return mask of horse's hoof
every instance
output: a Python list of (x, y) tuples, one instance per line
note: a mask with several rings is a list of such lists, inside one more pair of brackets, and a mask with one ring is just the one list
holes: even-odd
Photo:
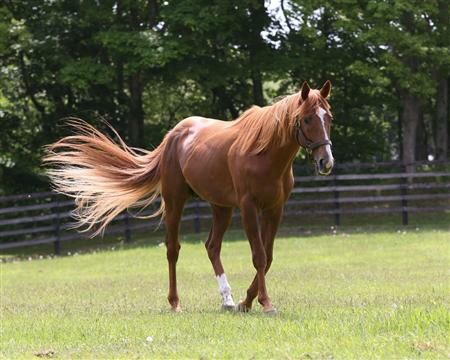
[(247, 307), (243, 301), (239, 302), (235, 307), (235, 311), (238, 312), (245, 312), (243, 313), (249, 312), (251, 308)]
[(263, 311), (264, 314), (268, 316), (274, 316), (278, 314), (278, 312), (276, 308), (272, 307), (271, 308), (265, 309)]
[(234, 305), (228, 305), (222, 304), (221, 309), (223, 311), (230, 312), (235, 310), (236, 306)]
[(182, 311), (181, 307), (178, 305), (173, 307), (172, 306), (171, 311), (173, 313), (181, 313)]

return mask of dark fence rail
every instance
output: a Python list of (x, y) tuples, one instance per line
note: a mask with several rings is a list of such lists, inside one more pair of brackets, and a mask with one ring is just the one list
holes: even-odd
[[(399, 221), (404, 225), (409, 224), (409, 213), (442, 212), (450, 212), (450, 162), (422, 162), (413, 164), (414, 172), (403, 172), (403, 165), (397, 162), (363, 164), (345, 164), (336, 167), (335, 174), (327, 177), (321, 177), (310, 175), (295, 177), (295, 185), (290, 199), (285, 206), (285, 217), (304, 216), (332, 216), (334, 225), (340, 225), (343, 216), (354, 214), (400, 214)], [(51, 192), (4, 196), (0, 197), (0, 250), (43, 244), (54, 243), (54, 252), (59, 254), (62, 242), (89, 238), (90, 234), (77, 232), (71, 228), (71, 212), (73, 201)], [(141, 220), (128, 213), (123, 213), (115, 218), (104, 235), (121, 235), (127, 243), (137, 233), (151, 230), (160, 225), (160, 219)], [(208, 204), (195, 198), (186, 206), (182, 222), (196, 232), (200, 232), (203, 224), (212, 220)], [(296, 174), (308, 172), (309, 168), (296, 166)], [(139, 215), (144, 216), (150, 214), (151, 208)], [(234, 218), (238, 218), (239, 214), (235, 211)]]

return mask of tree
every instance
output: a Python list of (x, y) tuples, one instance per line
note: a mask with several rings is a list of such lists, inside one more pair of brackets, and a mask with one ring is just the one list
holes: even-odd
[(448, 158), (449, 146), (449, 107), (449, 92), (448, 88), (449, 84), (450, 64), (450, 32), (449, 25), (450, 21), (449, 12), (449, 6), (448, 2), (444, 0), (438, 1), (438, 13), (435, 20), (436, 25), (437, 47), (435, 48), (436, 60), (438, 67), (436, 71), (437, 85), (436, 112), (435, 138), (436, 144), (436, 158), (440, 160), (445, 160)]
[[(300, 37), (297, 43), (303, 47), (296, 52), (303, 54), (314, 54), (303, 59), (303, 69), (311, 74), (313, 66), (334, 75), (337, 84), (345, 84), (334, 101), (338, 100), (339, 107), (356, 112), (361, 106), (364, 112), (374, 118), (366, 123), (370, 130), (366, 133), (358, 128), (356, 136), (364, 134), (363, 138), (372, 139), (381, 144), (384, 149), (389, 149), (388, 143), (392, 143), (393, 124), (391, 119), (395, 118), (396, 105), (399, 109), (400, 130), (394, 140), (401, 143), (400, 154), (405, 164), (411, 164), (416, 158), (416, 153), (421, 146), (416, 146), (418, 136), (432, 137), (424, 131), (417, 133), (419, 125), (426, 130), (432, 127), (427, 124), (420, 123), (432, 117), (423, 115), (429, 111), (436, 96), (436, 88), (433, 73), (450, 59), (443, 47), (439, 47), (434, 25), (440, 13), (436, 2), (408, 1), (362, 1), (352, 2), (336, 0), (322, 3), (320, 8), (312, 1), (301, 1), (293, 11), (300, 29), (295, 36)], [(380, 124), (384, 132), (379, 132), (373, 126), (384, 117), (389, 121)], [(350, 114), (351, 121), (345, 127), (353, 127), (356, 118)], [(363, 143), (357, 145), (357, 149), (364, 149)], [(315, 59), (312, 67), (308, 61)], [(339, 148), (344, 149), (345, 145), (340, 143)], [(383, 137), (389, 141), (383, 141)]]
[(66, 134), (59, 119), (69, 116), (81, 117), (108, 131), (100, 119), (107, 119), (132, 146), (150, 147), (158, 144), (166, 132), (182, 119), (193, 114), (228, 120), (237, 118), (243, 110), (254, 104), (262, 106), (273, 98), (297, 91), (303, 79), (318, 87), (327, 79), (334, 81), (331, 102), (335, 118), (333, 130), (334, 153), (339, 162), (385, 160), (402, 157), (406, 165), (435, 151), (437, 159), (448, 157), (448, 86), (450, 63), (447, 1), (391, 0), (370, 1), (326, 0), (319, 5), (313, 0), (282, 0), (279, 5), (258, 0), (196, 0), (174, 1), (139, 0), (75, 1), (64, 0), (55, 2), (32, 0), (25, 2), (6, 0), (0, 6), (0, 119), (3, 133), (0, 144), (1, 191), (26, 191), (44, 186), (39, 165), (42, 146)]
[(378, 68), (383, 65), (384, 60), (379, 58), (374, 48), (367, 45), (365, 24), (358, 18), (360, 10), (352, 3), (344, 1), (327, 1), (319, 5), (315, 1), (298, 1), (285, 7), (285, 15), (290, 23), (289, 29), (281, 48), (285, 56), (283, 73), (290, 73), (289, 82), (291, 89), (305, 79), (319, 87), (326, 79), (331, 79), (333, 83), (332, 95), (330, 99), (335, 120), (332, 135), (334, 147), (334, 154), (340, 162), (357, 160), (368, 161), (390, 159), (396, 148), (391, 144), (397, 144), (397, 133), (394, 120), (396, 112), (395, 94), (386, 90), (390, 81)]
[(418, 135), (417, 130), (422, 118), (421, 114), (427, 109), (427, 99), (435, 98), (435, 88), (433, 77), (436, 39), (432, 33), (433, 27), (431, 19), (437, 15), (438, 9), (435, 3), (418, 1), (382, 1), (378, 2), (358, 2), (361, 13), (359, 27), (365, 29), (363, 37), (367, 42), (367, 46), (375, 49), (376, 58), (382, 59), (385, 65), (378, 70), (390, 81), (391, 91), (396, 92), (400, 101), (401, 125), (402, 158), (408, 169), (412, 169), (409, 165), (416, 160), (416, 140)]

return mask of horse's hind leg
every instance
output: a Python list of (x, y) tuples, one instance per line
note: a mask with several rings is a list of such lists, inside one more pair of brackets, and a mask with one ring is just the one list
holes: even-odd
[(165, 215), (166, 237), (167, 257), (169, 269), (169, 289), (168, 300), (171, 306), (172, 311), (177, 312), (181, 310), (179, 298), (177, 290), (176, 269), (176, 265), (178, 258), (180, 248), (179, 237), (179, 228), (181, 217), (185, 202), (189, 195), (189, 188), (185, 181), (180, 169), (177, 167), (168, 170), (163, 178), (161, 191), (165, 204)]
[[(268, 272), (272, 263), (273, 257), (273, 249), (274, 241), (281, 219), (283, 208), (277, 207), (267, 211), (262, 212), (261, 217), (261, 232), (266, 252), (267, 262), (265, 272), (266, 274)], [(251, 308), (253, 300), (255, 299), (258, 293), (258, 279), (256, 275), (254, 279), (247, 291), (247, 295), (245, 300), (239, 303), (239, 310), (244, 312), (249, 310)]]
[(173, 311), (177, 312), (181, 310), (177, 289), (176, 270), (176, 264), (178, 259), (180, 247), (178, 236), (180, 219), (183, 208), (184, 203), (166, 206), (165, 224), (166, 226), (166, 237), (167, 257), (169, 268), (169, 289), (168, 300)]
[(212, 205), (213, 219), (212, 227), (207, 241), (205, 244), (209, 258), (212, 264), (219, 286), (219, 291), (222, 297), (222, 308), (226, 310), (230, 310), (235, 308), (235, 304), (232, 297), (231, 288), (227, 280), (222, 263), (221, 264), (220, 254), (223, 236), (231, 221), (232, 213), (232, 208)]
[[(261, 212), (261, 234), (264, 251), (265, 251), (266, 261), (263, 273), (265, 275), (270, 268), (273, 258), (273, 246), (276, 233), (280, 222), (283, 209), (281, 206)], [(252, 302), (261, 291), (259, 287), (260, 279), (260, 274), (257, 274), (247, 291), (246, 299), (240, 302), (237, 307), (238, 311), (246, 312), (250, 310), (252, 306)], [(271, 305), (267, 306), (267, 300), (262, 297), (258, 300), (263, 305), (265, 313), (273, 313), (277, 311)], [(264, 286), (262, 291), (266, 291)], [(252, 252), (254, 247), (252, 246)]]

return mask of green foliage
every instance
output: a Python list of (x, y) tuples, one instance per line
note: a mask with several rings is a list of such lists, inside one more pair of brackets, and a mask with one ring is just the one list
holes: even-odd
[[(257, 303), (249, 314), (221, 313), (220, 298), (212, 269), (203, 245), (198, 243), (198, 236), (182, 244), (177, 275), (183, 313), (170, 314), (166, 298), (168, 281), (165, 247), (154, 245), (61, 258), (17, 262), (2, 264), (2, 331), (0, 355), (5, 358), (33, 358), (35, 353), (52, 350), (57, 358), (266, 358), (358, 359), (365, 358), (383, 359), (416, 358), (441, 359), (449, 352), (448, 335), (448, 231), (421, 230), (405, 234), (391, 232), (347, 234), (276, 239), (275, 258), (267, 282), (269, 293), (280, 314), (274, 317), (263, 316)], [(243, 296), (254, 275), (248, 243), (237, 236), (223, 245), (222, 258), (236, 300)]]
[(108, 85), (114, 76), (113, 70), (108, 66), (97, 62), (92, 58), (82, 58), (69, 62), (63, 66), (60, 72), (61, 83), (71, 86), (75, 90), (84, 91), (88, 90), (94, 78), (97, 85)]
[[(97, 124), (101, 118), (108, 120), (131, 145), (149, 147), (156, 145), (167, 130), (183, 118), (193, 114), (230, 120), (253, 104), (263, 105), (278, 96), (298, 90), (300, 83), (306, 79), (316, 88), (329, 78), (334, 84), (331, 99), (335, 121), (333, 132), (334, 153), (339, 162), (398, 159), (401, 139), (398, 131), (401, 106), (400, 94), (407, 92), (419, 96), (425, 113), (430, 114), (424, 128), (434, 130), (434, 108), (436, 104), (436, 73), (448, 74), (450, 70), (449, 29), (442, 1), (372, 1), (328, 0), (319, 4), (310, 0), (284, 0), (280, 5), (259, 0), (230, 1), (226, 0), (146, 1), (85, 1), (81, 3), (66, 0), (55, 2), (35, 0), (26, 2), (8, 1), (0, 5), (0, 119), (3, 133), (0, 151), (0, 166), (30, 176), (39, 172), (41, 147), (63, 135), (61, 119), (67, 116), (78, 116)], [(39, 188), (14, 176), (6, 178), (3, 173), (0, 183), (0, 193), (21, 192)]]

